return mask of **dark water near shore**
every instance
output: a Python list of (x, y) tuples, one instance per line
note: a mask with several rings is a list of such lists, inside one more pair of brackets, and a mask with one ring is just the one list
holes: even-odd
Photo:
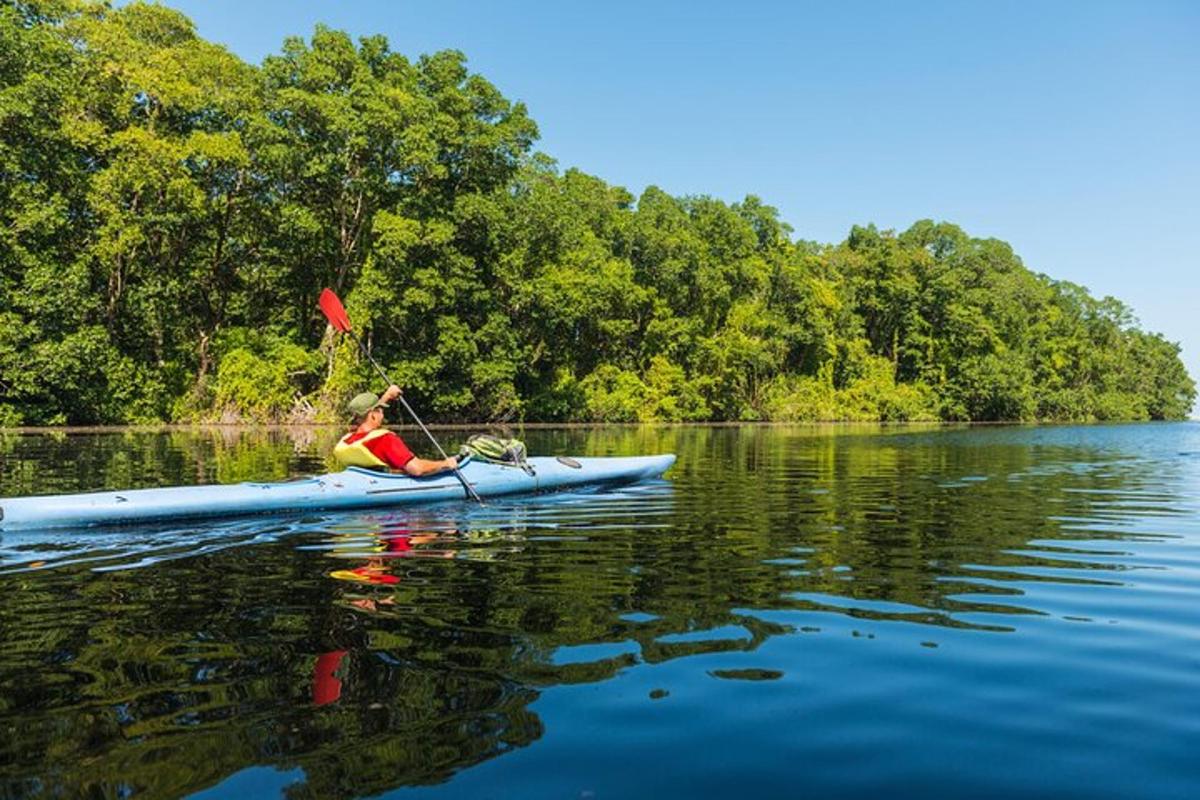
[[(0, 536), (0, 797), (307, 797), (416, 796), (525, 798), (732, 797), (1200, 797), (1200, 423), (1127, 426), (945, 429), (809, 428), (636, 428), (527, 431), (531, 452), (595, 455), (675, 451), (681, 458), (667, 481), (597, 491), (402, 511), (298, 516), (128, 530)], [(333, 432), (0, 435), (0, 495), (273, 478), (322, 470)]]

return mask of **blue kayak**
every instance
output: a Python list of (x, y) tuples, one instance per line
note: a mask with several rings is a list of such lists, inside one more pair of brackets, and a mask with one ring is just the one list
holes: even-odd
[[(0, 531), (8, 531), (139, 523), (186, 518), (223, 517), (295, 511), (385, 507), (463, 499), (467, 496), (463, 486), (453, 472), (419, 478), (352, 467), (345, 471), (284, 482), (159, 488), (0, 499)], [(528, 458), (529, 472), (517, 466), (474, 460), (464, 462), (459, 471), (481, 497), (548, 491), (592, 484), (633, 482), (661, 476), (676, 461), (673, 454), (655, 456), (575, 458), (538, 457)]]

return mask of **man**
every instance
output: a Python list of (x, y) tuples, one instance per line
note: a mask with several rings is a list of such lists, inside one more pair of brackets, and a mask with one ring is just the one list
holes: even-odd
[(398, 435), (383, 428), (384, 412), (389, 403), (401, 395), (401, 388), (392, 384), (381, 398), (370, 392), (361, 393), (350, 401), (348, 408), (352, 415), (353, 430), (339, 441), (334, 449), (334, 456), (344, 466), (354, 466), (400, 470), (413, 477), (435, 474), (457, 467), (457, 459), (429, 460), (416, 457)]

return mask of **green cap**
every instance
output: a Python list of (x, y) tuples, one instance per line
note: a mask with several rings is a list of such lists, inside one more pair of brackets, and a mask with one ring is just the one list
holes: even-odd
[(387, 408), (387, 403), (381, 402), (379, 396), (369, 392), (364, 392), (357, 395), (348, 403), (347, 408), (354, 416), (359, 417), (364, 416), (376, 407)]

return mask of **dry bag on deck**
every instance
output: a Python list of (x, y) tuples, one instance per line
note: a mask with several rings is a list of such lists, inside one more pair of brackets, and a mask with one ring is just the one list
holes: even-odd
[(527, 452), (524, 443), (514, 438), (503, 438), (489, 434), (478, 434), (470, 437), (462, 448), (476, 459), (517, 466), (532, 475), (534, 470), (527, 460)]

